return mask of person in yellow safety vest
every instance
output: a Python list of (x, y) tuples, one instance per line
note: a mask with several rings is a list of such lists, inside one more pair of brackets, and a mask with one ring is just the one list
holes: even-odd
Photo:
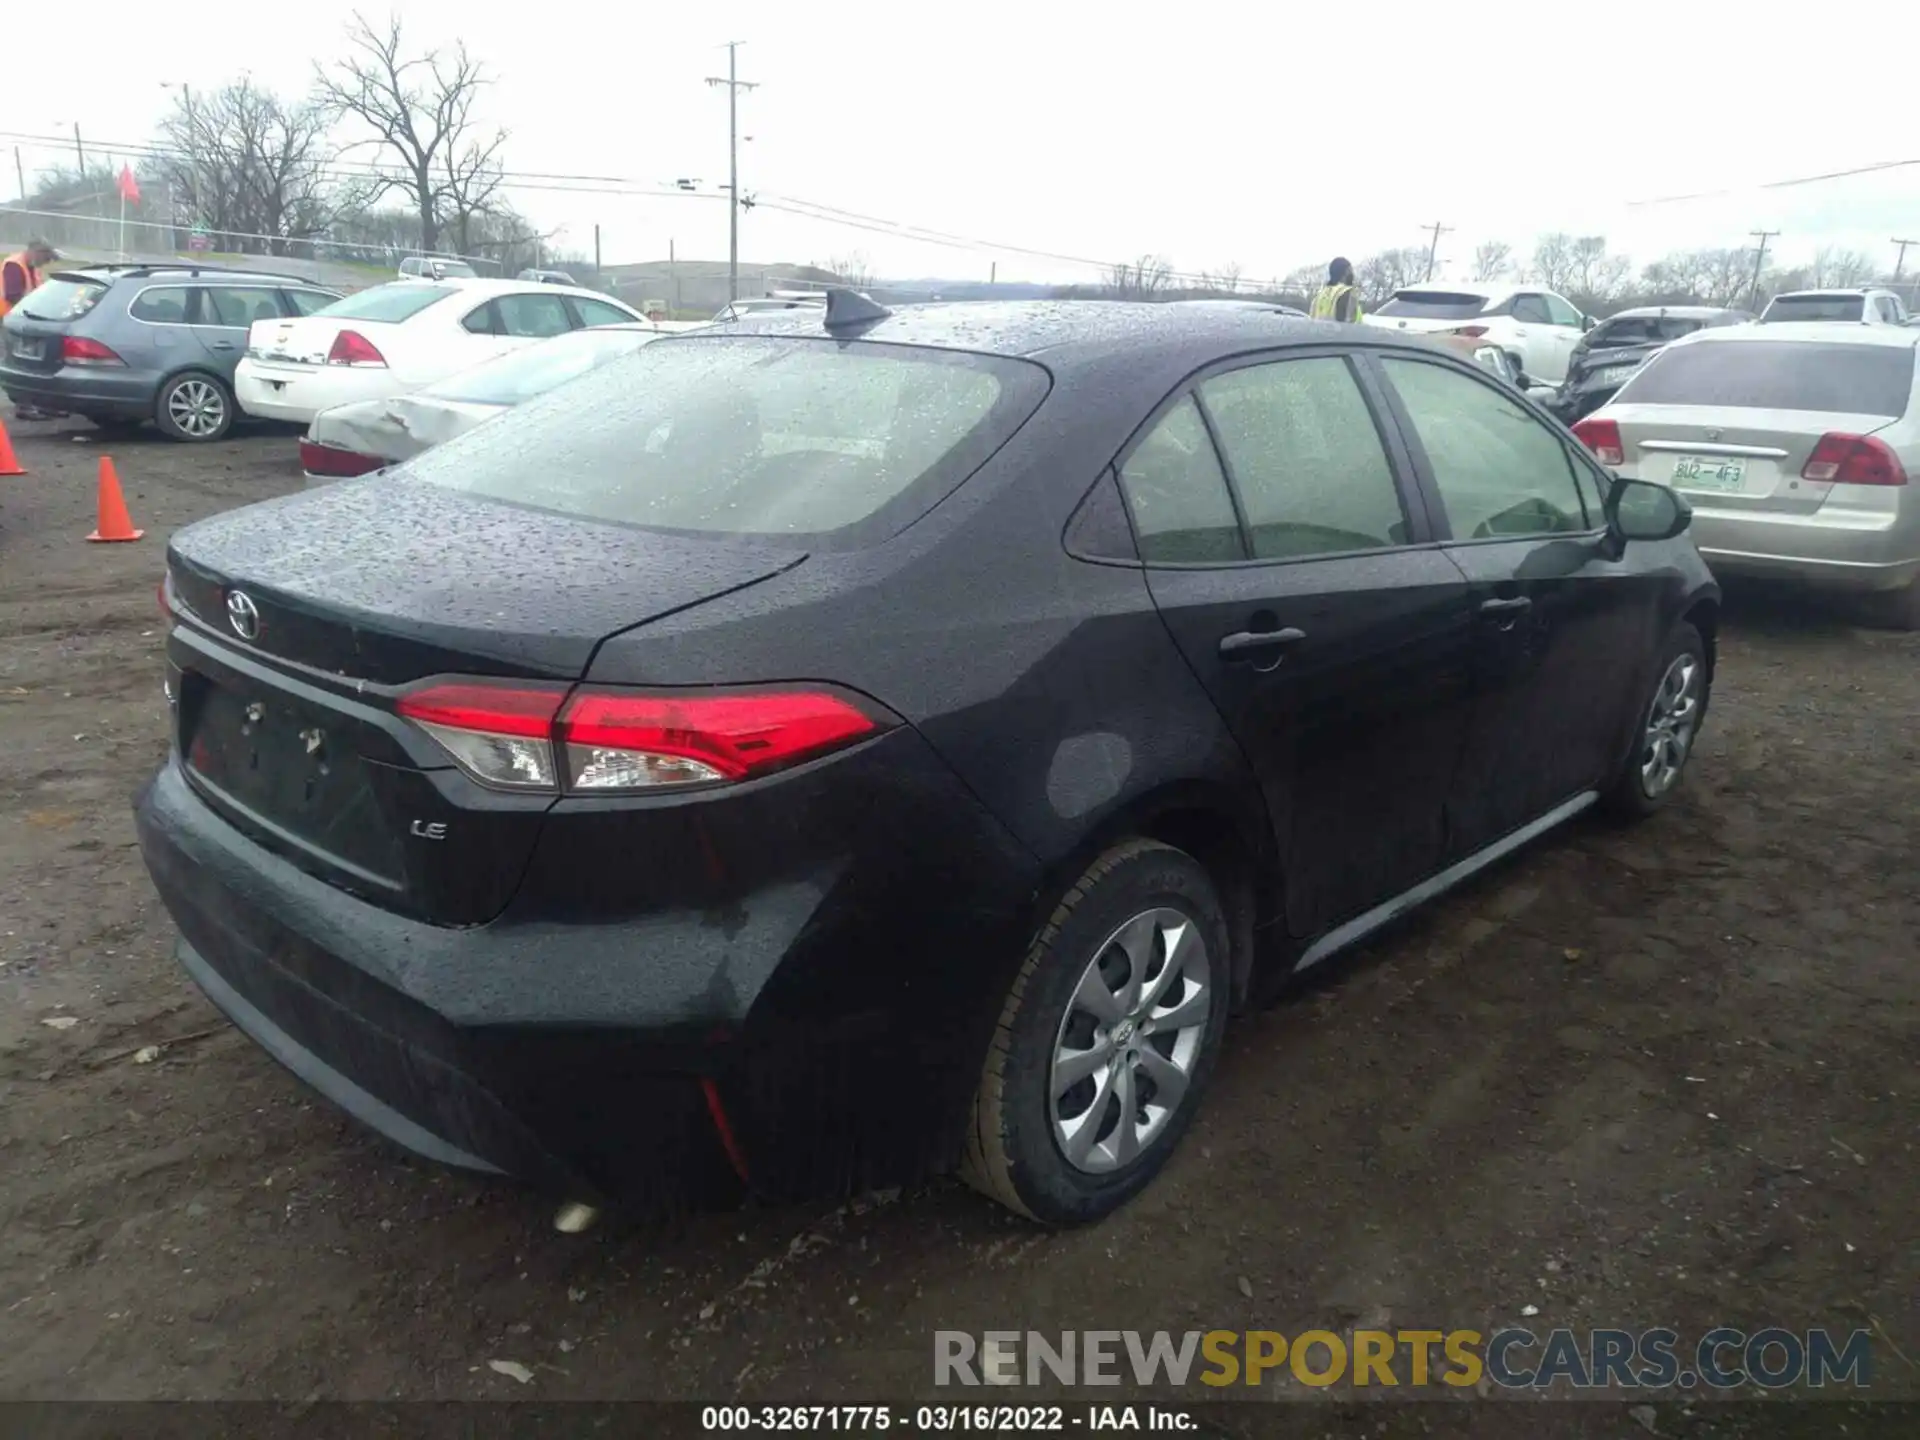
[(0, 264), (0, 319), (4, 317), (41, 282), (40, 268), (62, 257), (46, 240), (36, 238), (23, 250), (7, 257)]
[(1313, 298), (1310, 313), (1313, 318), (1348, 323), (1358, 323), (1362, 317), (1362, 308), (1351, 264), (1345, 257), (1337, 257), (1330, 263), (1328, 283), (1320, 288)]

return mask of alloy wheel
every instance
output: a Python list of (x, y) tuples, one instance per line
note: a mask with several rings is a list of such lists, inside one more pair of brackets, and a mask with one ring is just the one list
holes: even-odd
[(1054, 1139), (1066, 1161), (1083, 1173), (1111, 1173), (1131, 1163), (1163, 1133), (1186, 1100), (1205, 1043), (1213, 990), (1210, 956), (1200, 925), (1182, 911), (1163, 907), (1144, 912), (1121, 924), (1099, 948), (1078, 981), (1058, 1030), (1049, 1075), (1049, 1101)]
[(226, 402), (218, 387), (208, 381), (189, 378), (176, 384), (168, 394), (167, 403), (169, 417), (178, 430), (194, 439), (206, 439), (218, 433), (226, 419)]
[(1697, 656), (1684, 652), (1673, 659), (1657, 687), (1648, 714), (1641, 753), (1640, 775), (1643, 792), (1652, 800), (1664, 795), (1676, 782), (1688, 756), (1700, 715), (1700, 662)]

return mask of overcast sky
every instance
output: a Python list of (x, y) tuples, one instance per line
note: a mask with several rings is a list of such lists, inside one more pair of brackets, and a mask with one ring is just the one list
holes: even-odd
[[(1478, 240), (1500, 237), (1523, 250), (1544, 230), (1605, 234), (1641, 264), (1670, 249), (1742, 244), (1759, 227), (1786, 232), (1772, 244), (1787, 262), (1834, 243), (1867, 250), (1890, 269), (1893, 235), (1920, 235), (1920, 166), (1794, 189), (1757, 191), (1760, 183), (1920, 155), (1900, 5), (1841, 0), (1785, 11), (1717, 3), (1317, 5), (952, 4), (503, 5), (480, 0), (409, 0), (402, 10), (413, 46), (466, 44), (496, 78), (483, 109), (512, 132), (506, 159), (512, 170), (723, 183), (727, 165), (725, 92), (703, 82), (726, 71), (725, 40), (742, 40), (740, 75), (762, 86), (741, 98), (742, 188), (1004, 245), (1102, 261), (1157, 252), (1188, 273), (1236, 263), (1250, 279), (1423, 240), (1422, 224), (1448, 223), (1439, 251), (1459, 275)], [(146, 140), (170, 99), (163, 80), (212, 89), (248, 70), (260, 84), (302, 92), (356, 7), (348, 0), (303, 0), (294, 33), (285, 5), (226, 6), (206, 25), (139, 5), (93, 7), (85, 31), (39, 47), (62, 63), (10, 64), (0, 101), (8, 130), (41, 133), (80, 124), (92, 149)], [(804, 262), (860, 250), (880, 275), (1025, 279), (1094, 279), (1092, 269), (1008, 250), (943, 247), (759, 208), (743, 217), (742, 262)], [(606, 262), (727, 254), (723, 201), (514, 190), (513, 201), (543, 227), (565, 226), (561, 243), (590, 254), (597, 221)], [(1732, 189), (1740, 193), (1687, 203), (1634, 204), (1667, 195)], [(29, 168), (61, 157), (30, 145)], [(385, 4), (360, 6), (383, 23)]]

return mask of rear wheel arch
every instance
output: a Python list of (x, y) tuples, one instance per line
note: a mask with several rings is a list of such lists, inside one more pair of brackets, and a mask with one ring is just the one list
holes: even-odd
[(1717, 665), (1717, 638), (1721, 607), (1718, 599), (1711, 596), (1702, 596), (1692, 602), (1679, 618), (1681, 622), (1693, 625), (1701, 637), (1709, 683), (1713, 679)]
[(1141, 796), (1114, 812), (1050, 869), (1038, 911), (1042, 920), (1099, 856), (1127, 840), (1152, 840), (1188, 854), (1206, 870), (1218, 891), (1231, 928), (1233, 1009), (1243, 1009), (1252, 992), (1258, 932), (1285, 911), (1277, 860), (1264, 809), (1257, 814), (1214, 787), (1188, 784), (1172, 786)]

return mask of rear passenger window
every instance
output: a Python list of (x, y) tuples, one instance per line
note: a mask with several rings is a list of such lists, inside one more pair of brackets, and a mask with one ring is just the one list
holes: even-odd
[(1570, 459), (1559, 434), (1489, 385), (1437, 364), (1385, 357), (1381, 363), (1402, 400), (1428, 460), (1456, 540), (1520, 537), (1585, 531), (1588, 526)]
[(1218, 457), (1192, 396), (1185, 396), (1166, 413), (1120, 468), (1121, 485), (1133, 517), (1141, 559), (1148, 563), (1188, 564), (1229, 563), (1245, 559), (1238, 522)]
[(298, 316), (309, 316), (340, 297), (320, 291), (290, 289), (281, 292), (287, 301), (292, 313)]
[(282, 318), (275, 292), (271, 290), (228, 286), (209, 286), (204, 289), (200, 323), (233, 328), (244, 328), (259, 320)]
[(576, 296), (569, 299), (580, 318), (581, 326), (589, 328), (612, 324), (633, 324), (632, 316), (612, 305), (605, 302)]
[(1377, 429), (1347, 362), (1338, 356), (1275, 362), (1233, 371), (1202, 382), (1199, 393), (1216, 430), (1244, 510), (1254, 558), (1279, 559), (1381, 548), (1406, 543), (1407, 529), (1396, 485)]
[(138, 320), (158, 324), (186, 324), (187, 299), (190, 292), (185, 287), (148, 288), (137, 296), (129, 308), (130, 316)]
[(510, 294), (498, 297), (494, 303), (497, 308), (503, 332), (508, 336), (538, 338), (554, 336), (575, 328), (562, 297), (555, 294)]
[(496, 306), (492, 301), (472, 311), (462, 323), (464, 329), (471, 333), (485, 335), (494, 335), (502, 333), (497, 320)]

